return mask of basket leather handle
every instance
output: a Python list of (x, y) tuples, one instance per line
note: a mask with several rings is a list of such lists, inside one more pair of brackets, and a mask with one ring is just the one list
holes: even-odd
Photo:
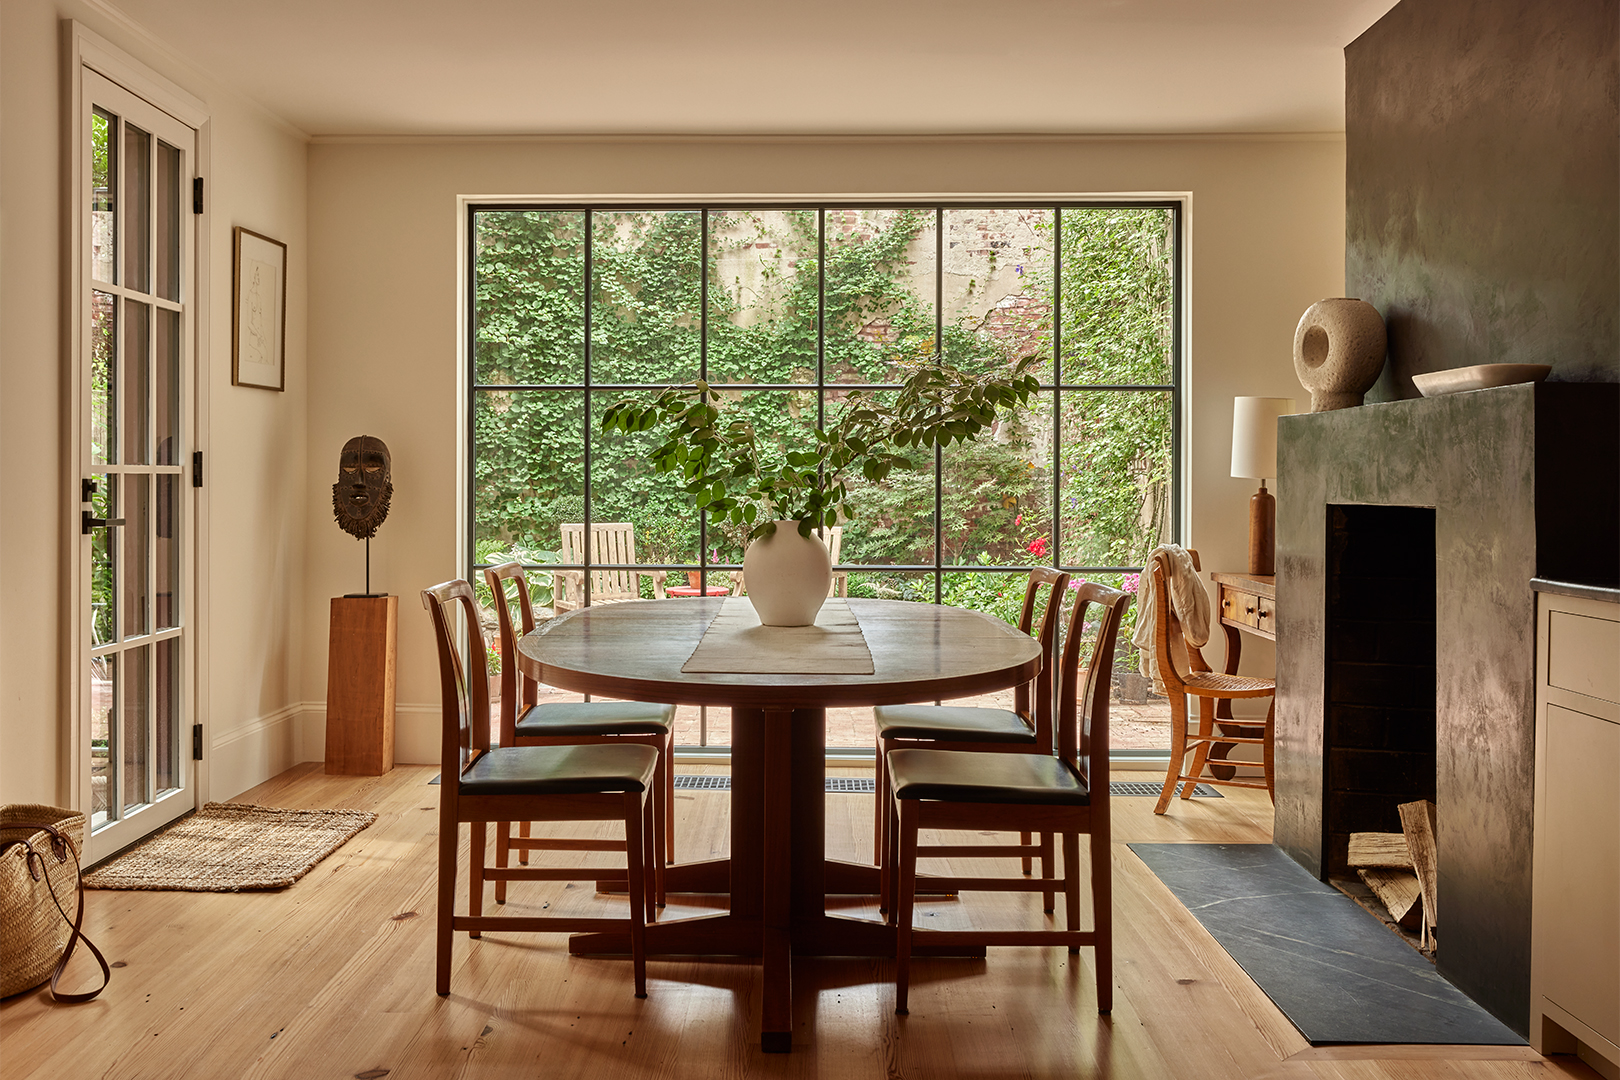
[[(82, 932), (84, 909), (84, 894), (81, 869), (76, 850), (70, 840), (52, 825), (44, 823), (17, 822), (7, 828), (25, 829), (32, 833), (42, 831), (49, 834), (48, 850), (59, 865), (72, 858), (75, 870), (77, 902), (75, 915), (70, 918), (57, 897), (49, 877), (49, 861), (26, 838), (7, 842), (0, 846), (0, 855), (15, 844), (25, 848), (24, 859), (30, 874), (37, 881), (43, 878), (54, 905), (72, 930), (68, 942), (52, 973), (50, 988), (54, 1000), (64, 1003), (80, 1003), (90, 1001), (99, 995), (110, 982), (110, 968), (102, 953)], [(103, 977), (102, 985), (91, 991), (69, 994), (58, 991), (58, 985), (77, 945), (81, 941), (99, 963)]]

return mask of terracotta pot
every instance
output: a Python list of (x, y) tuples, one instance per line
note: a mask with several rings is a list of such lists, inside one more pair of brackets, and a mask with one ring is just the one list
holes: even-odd
[(753, 542), (745, 553), (743, 568), (750, 600), (763, 625), (800, 626), (813, 624), (828, 594), (831, 582), (831, 563), (828, 550), (819, 538), (799, 536), (797, 521), (776, 521), (776, 532)]
[(689, 587), (698, 589), (701, 585), (701, 579), (702, 575), (700, 571), (693, 571), (689, 570), (687, 573)]

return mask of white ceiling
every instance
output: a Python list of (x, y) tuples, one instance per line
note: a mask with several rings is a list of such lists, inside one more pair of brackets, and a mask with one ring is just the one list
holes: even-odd
[(1340, 131), (1343, 127), (1343, 48), (1393, 6), (1394, 0), (950, 0), (590, 0), (568, 4), (539, 0), (105, 0), (207, 74), (235, 87), (309, 135), (603, 133), (1131, 133)]

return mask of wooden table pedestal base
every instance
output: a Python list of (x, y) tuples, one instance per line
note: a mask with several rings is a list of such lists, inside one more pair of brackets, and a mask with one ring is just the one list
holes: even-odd
[[(896, 929), (876, 921), (826, 913), (827, 895), (878, 893), (878, 867), (830, 860), (825, 857), (825, 711), (821, 709), (771, 710), (733, 709), (731, 858), (673, 865), (666, 872), (667, 891), (730, 895), (730, 913), (656, 923), (646, 926), (647, 954), (667, 956), (759, 956), (765, 971), (760, 1045), (765, 1052), (789, 1052), (792, 1045), (792, 965), (794, 956), (894, 956)], [(594, 933), (572, 936), (569, 948), (574, 954), (628, 954), (628, 934)], [(984, 949), (956, 945), (930, 947), (920, 933), (914, 954), (983, 957)]]

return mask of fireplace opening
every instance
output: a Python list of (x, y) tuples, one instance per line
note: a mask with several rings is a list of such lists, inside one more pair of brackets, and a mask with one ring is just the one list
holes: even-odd
[(1333, 505), (1327, 506), (1326, 591), (1325, 776), (1323, 818), (1326, 877), (1364, 901), (1368, 893), (1347, 861), (1352, 833), (1402, 834), (1401, 804), (1436, 799), (1436, 557), (1434, 508), (1407, 506)]

